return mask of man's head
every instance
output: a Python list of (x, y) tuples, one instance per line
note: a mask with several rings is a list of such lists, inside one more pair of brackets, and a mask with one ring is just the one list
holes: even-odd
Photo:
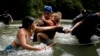
[(88, 14), (86, 13), (86, 9), (84, 9), (80, 12), (84, 15)]
[(50, 6), (45, 5), (44, 8), (44, 15), (46, 19), (50, 19), (50, 18), (52, 11), (52, 7)]
[(91, 14), (93, 12), (90, 10), (83, 9), (81, 12), (83, 15)]

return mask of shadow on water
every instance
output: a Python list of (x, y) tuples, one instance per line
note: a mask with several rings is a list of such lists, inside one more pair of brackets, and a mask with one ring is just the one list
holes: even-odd
[[(70, 34), (56, 33), (56, 35), (54, 39), (54, 41), (58, 42), (57, 43), (52, 49), (43, 50), (42, 52), (38, 52), (25, 50), (19, 50), (15, 51), (15, 50), (12, 52), (4, 52), (2, 51), (5, 47), (7, 45), (14, 39), (15, 39), (18, 28), (21, 24), (12, 24), (6, 27), (1, 23), (0, 24), (0, 31), (1, 29), (0, 34), (0, 48), (1, 52), (0, 50), (0, 56), (98, 56), (98, 54), (97, 50), (100, 46), (100, 43), (85, 45), (83, 45), (79, 44), (77, 38), (74, 36), (73, 36)], [(67, 23), (67, 25), (65, 22), (61, 24), (64, 28), (65, 29), (70, 27), (70, 24)], [(95, 39), (91, 39), (94, 41), (99, 41), (99, 37), (95, 36), (91, 37)]]

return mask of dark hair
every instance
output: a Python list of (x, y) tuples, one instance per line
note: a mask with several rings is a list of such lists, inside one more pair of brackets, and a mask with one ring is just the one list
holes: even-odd
[(25, 16), (22, 20), (22, 26), (19, 28), (23, 28), (28, 29), (26, 28), (30, 27), (30, 25), (34, 22), (34, 18), (30, 16)]
[(93, 12), (90, 10), (83, 9), (81, 12), (83, 15), (90, 14)]
[(86, 14), (86, 9), (82, 9), (81, 13), (84, 15)]

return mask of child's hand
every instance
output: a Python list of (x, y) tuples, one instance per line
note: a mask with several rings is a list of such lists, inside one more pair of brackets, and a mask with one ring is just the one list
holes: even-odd
[(47, 48), (45, 47), (47, 46), (43, 46), (39, 48), (38, 51), (40, 51)]
[(69, 33), (72, 32), (72, 29), (67, 29), (66, 28), (65, 33)]

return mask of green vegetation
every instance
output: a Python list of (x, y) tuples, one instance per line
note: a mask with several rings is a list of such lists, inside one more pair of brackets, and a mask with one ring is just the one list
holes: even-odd
[(36, 17), (40, 16), (43, 11), (43, 6), (45, 5), (49, 5), (53, 7), (53, 11), (55, 12), (58, 11), (62, 12), (62, 17), (65, 19), (73, 19), (76, 15), (80, 13), (80, 12), (83, 8), (88, 9), (94, 12), (96, 12), (100, 10), (100, 0), (0, 0), (0, 6), (1, 4), (0, 8), (1, 6), (0, 12), (1, 14), (2, 10), (7, 9), (10, 11), (13, 16), (14, 17), (16, 17), (13, 19), (20, 19), (24, 16), (30, 15)]
[[(38, 1), (38, 0), (26, 0), (26, 4), (25, 4), (25, 15), (31, 15), (31, 16), (38, 17), (39, 15), (41, 15), (42, 12), (43, 12), (43, 7), (44, 5), (51, 5), (53, 7), (53, 10), (55, 12), (55, 11), (61, 11), (63, 15), (63, 18), (71, 18), (74, 17), (75, 15), (78, 14), (83, 7), (82, 7), (82, 4), (81, 4), (80, 0), (40, 0)], [(76, 13), (74, 13), (75, 11)], [(76, 11), (77, 11), (77, 12)], [(78, 13), (77, 13), (78, 12)], [(68, 16), (67, 16), (68, 15)]]

